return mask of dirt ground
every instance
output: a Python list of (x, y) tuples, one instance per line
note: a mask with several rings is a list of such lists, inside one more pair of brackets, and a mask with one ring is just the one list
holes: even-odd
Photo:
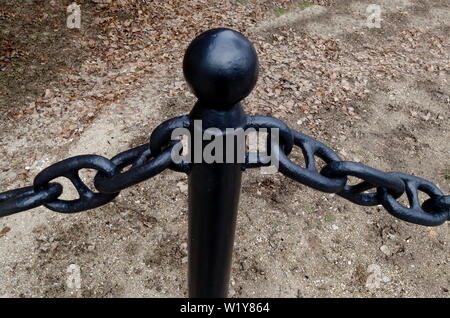
[[(82, 29), (67, 29), (66, 8), (72, 1), (29, 0), (25, 1), (1, 0), (0, 15), (0, 192), (30, 184), (37, 173), (50, 164), (74, 155), (94, 153), (108, 157), (145, 142), (153, 129), (163, 120), (189, 112), (195, 100), (184, 82), (181, 67), (184, 49), (198, 33), (214, 27), (230, 27), (244, 33), (255, 44), (260, 60), (260, 77), (256, 88), (243, 104), (247, 113), (273, 116), (286, 121), (291, 127), (316, 138), (333, 148), (345, 160), (358, 161), (386, 171), (400, 171), (420, 176), (438, 185), (445, 194), (450, 193), (450, 84), (450, 0), (427, 0), (315, 1), (311, 4), (300, 1), (204, 1), (78, 0), (82, 14)], [(352, 204), (337, 196), (318, 192), (296, 183), (279, 174), (263, 175), (258, 169), (245, 172), (239, 212), (230, 293), (234, 297), (449, 297), (449, 223), (434, 228), (422, 227), (397, 220), (380, 207), (363, 207)], [(0, 297), (182, 297), (187, 295), (187, 184), (185, 175), (171, 171), (166, 171), (152, 179), (123, 191), (110, 205), (74, 215), (57, 214), (42, 207), (0, 219)], [(368, 4), (381, 5), (381, 28), (367, 28)], [(80, 267), (81, 289), (68, 288), (71, 263)], [(62, 198), (74, 197), (75, 190), (68, 187)], [(297, 148), (291, 156), (301, 163), (301, 153)], [(84, 171), (84, 179), (92, 177), (93, 171)]]

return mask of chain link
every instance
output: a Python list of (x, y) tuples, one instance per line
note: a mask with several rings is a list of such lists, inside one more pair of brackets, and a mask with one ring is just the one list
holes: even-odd
[[(150, 178), (162, 172), (172, 164), (171, 153), (173, 146), (170, 146), (158, 155), (157, 156), (153, 156), (150, 149), (146, 150), (139, 155), (135, 150), (136, 148), (129, 150), (130, 153), (125, 155), (121, 154), (119, 158), (115, 157), (110, 161), (117, 166), (127, 167), (130, 161), (135, 161), (135, 163), (130, 170), (123, 172), (117, 173), (111, 176), (106, 175), (100, 171), (97, 174), (94, 180), (95, 187), (102, 193), (117, 193), (126, 188), (134, 185)], [(147, 159), (151, 157), (151, 161)]]
[(345, 185), (343, 189), (336, 193), (354, 203), (365, 206), (371, 206), (380, 205), (381, 201), (377, 193), (363, 193), (366, 191), (375, 188), (382, 187), (386, 189), (397, 198), (403, 194), (405, 190), (405, 186), (402, 180), (394, 175), (372, 168), (360, 163), (345, 161), (333, 161), (328, 164), (322, 169), (320, 173), (329, 177), (346, 177), (351, 176), (360, 178), (364, 181), (356, 185)]
[(294, 144), (301, 148), (305, 160), (306, 168), (301, 167), (293, 162), (285, 155), (283, 151), (277, 151), (274, 153), (279, 153), (279, 171), (283, 174), (296, 181), (315, 189), (323, 192), (334, 193), (341, 191), (344, 187), (347, 181), (347, 177), (330, 177), (320, 174), (317, 169), (315, 161), (315, 156), (319, 157), (327, 163), (340, 160), (337, 154), (332, 150), (320, 142), (310, 137), (296, 131), (292, 131), (294, 138)]
[(386, 188), (380, 187), (377, 189), (381, 196), (381, 201), (383, 206), (389, 213), (398, 218), (413, 223), (429, 226), (436, 226), (442, 224), (449, 219), (450, 212), (450, 208), (448, 205), (446, 210), (435, 210), (428, 213), (421, 207), (418, 195), (418, 191), (422, 191), (432, 198), (437, 199), (443, 197), (443, 194), (437, 186), (426, 180), (418, 177), (398, 172), (394, 172), (393, 174), (401, 179), (405, 184), (405, 189), (410, 207), (406, 207), (400, 204)]
[[(418, 177), (398, 172), (384, 172), (357, 162), (342, 161), (334, 151), (318, 141), (295, 130), (291, 130), (294, 145), (301, 148), (306, 167), (302, 167), (290, 160), (285, 152), (283, 142), (289, 137), (281, 138), (280, 143), (271, 145), (271, 152), (279, 162), (279, 171), (286, 176), (300, 183), (324, 192), (335, 193), (344, 198), (359, 205), (368, 206), (382, 205), (389, 213), (398, 218), (411, 223), (428, 226), (436, 226), (450, 220), (450, 196), (444, 196), (437, 186), (428, 181)], [(253, 168), (268, 165), (261, 161), (259, 153), (247, 153), (246, 158), (245, 168)], [(396, 200), (406, 192), (409, 203), (409, 208), (402, 205)], [(315, 160), (316, 155), (327, 163), (319, 172), (316, 167)], [(363, 181), (355, 185), (347, 185), (348, 176), (357, 177)], [(431, 196), (421, 205), (418, 197), (418, 190)], [(270, 128), (274, 125), (267, 125), (262, 122), (254, 128)], [(376, 190), (367, 194), (370, 189)]]
[(112, 176), (117, 174), (117, 167), (109, 159), (96, 155), (82, 155), (69, 158), (59, 162), (41, 171), (35, 178), (33, 184), (34, 191), (39, 191), (48, 185), (50, 181), (59, 177), (65, 177), (70, 180), (79, 194), (79, 198), (74, 200), (66, 200), (56, 199), (43, 205), (53, 211), (64, 213), (71, 213), (83, 211), (95, 208), (105, 204), (113, 200), (119, 193), (106, 194), (93, 192), (89, 188), (81, 179), (79, 175), (79, 170), (84, 169), (94, 169), (100, 171), (106, 175)]
[[(275, 118), (262, 116), (247, 116), (245, 129), (252, 128), (256, 130), (267, 129), (270, 154), (278, 159), (280, 172), (293, 180), (323, 192), (334, 193), (354, 203), (365, 206), (381, 205), (393, 216), (408, 222), (429, 226), (439, 225), (450, 219), (450, 196), (444, 196), (437, 186), (426, 180), (410, 175), (397, 172), (384, 172), (360, 163), (340, 160), (339, 156), (330, 148), (313, 138), (291, 129), (283, 122)], [(0, 217), (31, 209), (42, 205), (54, 211), (65, 213), (72, 213), (95, 208), (110, 202), (124, 189), (150, 178), (169, 168), (176, 171), (190, 173), (190, 163), (176, 163), (172, 161), (171, 152), (179, 141), (172, 141), (172, 131), (177, 128), (191, 128), (191, 118), (186, 115), (167, 120), (158, 126), (150, 136), (150, 142), (123, 152), (110, 159), (95, 155), (87, 155), (71, 157), (46, 168), (36, 176), (32, 186), (0, 193)], [(74, 200), (58, 200), (63, 191), (62, 184), (49, 182), (59, 177), (65, 177), (70, 180), (79, 194), (79, 198)], [(245, 162), (242, 166), (242, 170), (269, 165), (263, 158), (267, 159), (267, 154), (255, 153), (246, 153)], [(93, 181), (97, 192), (93, 192), (81, 179), (78, 172), (82, 169), (93, 169), (97, 171)], [(296, 164), (288, 157), (294, 146), (300, 147), (305, 161), (305, 167)], [(278, 129), (280, 142), (271, 142), (271, 128)], [(405, 192), (408, 198), (409, 207), (401, 205), (397, 200)], [(421, 206), (417, 191), (423, 192), (430, 196)], [(349, 175), (363, 180), (355, 185), (347, 185)], [(326, 165), (319, 171), (316, 166), (316, 156), (325, 161)]]
[[(118, 154), (110, 160), (99, 155), (85, 155), (72, 157), (53, 164), (39, 173), (35, 178), (32, 186), (17, 189), (0, 193), (0, 217), (9, 215), (27, 210), (43, 205), (51, 210), (62, 213), (72, 213), (89, 210), (109, 203), (124, 189), (155, 176), (167, 168), (177, 171), (186, 172), (190, 166), (184, 163), (176, 164), (172, 162), (171, 153), (176, 142), (165, 141), (166, 136), (161, 133), (162, 137), (159, 146), (161, 150), (157, 155), (153, 154), (149, 143), (133, 148)], [(63, 186), (58, 183), (49, 183), (55, 178), (64, 177), (70, 180), (78, 193), (79, 198), (74, 200), (64, 200), (58, 199), (63, 191)], [(81, 179), (78, 172), (82, 169), (93, 169), (97, 171), (94, 180), (94, 186), (98, 192), (93, 192)], [(171, 130), (182, 125), (186, 126), (185, 116), (168, 121), (170, 125), (163, 125), (164, 131), (170, 137)], [(127, 166), (131, 166), (129, 170), (122, 172)]]
[[(190, 128), (190, 118), (186, 115), (167, 120), (158, 126), (152, 134), (149, 143), (133, 148), (118, 154), (110, 160), (104, 157), (96, 155), (85, 155), (72, 157), (53, 164), (39, 173), (35, 178), (32, 186), (0, 193), (0, 217), (20, 212), (43, 205), (51, 210), (62, 213), (72, 213), (89, 210), (106, 204), (113, 200), (119, 194), (121, 190), (153, 177), (168, 168), (181, 172), (188, 172), (190, 165), (184, 162), (175, 164), (171, 158), (171, 153), (176, 144), (182, 141), (171, 141), (171, 133), (176, 128)], [(64, 177), (70, 180), (78, 193), (79, 198), (74, 200), (63, 200), (59, 199), (64, 187), (58, 183), (49, 183), (55, 178)], [(80, 178), (79, 173), (80, 169), (93, 169), (97, 171), (94, 180), (94, 185), (97, 192), (92, 191)], [(131, 166), (129, 170), (123, 171), (127, 166)]]
[(0, 193), (0, 217), (9, 215), (20, 212), (37, 207), (57, 199), (62, 193), (63, 189), (61, 185), (56, 183), (51, 183), (42, 189), (37, 191), (31, 186), (12, 190)]

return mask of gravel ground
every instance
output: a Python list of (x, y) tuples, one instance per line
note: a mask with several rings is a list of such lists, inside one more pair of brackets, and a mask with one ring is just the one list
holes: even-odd
[[(450, 0), (316, 1), (313, 6), (296, 1), (160, 1), (144, 4), (140, 1), (78, 1), (82, 9), (82, 29), (65, 29), (65, 8), (71, 1), (26, 1), (21, 5), (11, 0), (0, 11), (0, 186), (1, 191), (30, 184), (40, 169), (69, 156), (94, 153), (108, 157), (146, 141), (150, 132), (163, 120), (189, 112), (195, 100), (183, 80), (181, 65), (184, 50), (196, 34), (213, 27), (226, 26), (243, 32), (256, 45), (261, 65), (259, 81), (254, 91), (243, 103), (249, 114), (270, 115), (284, 120), (293, 128), (319, 139), (337, 151), (344, 160), (359, 161), (383, 170), (404, 172), (424, 177), (449, 194), (450, 147), (449, 143), (450, 91)], [(263, 175), (255, 169), (244, 175), (230, 290), (232, 297), (449, 297), (449, 241), (448, 224), (435, 228), (422, 227), (398, 221), (379, 207), (366, 208), (354, 205), (334, 195), (320, 193), (293, 182), (280, 175)], [(187, 209), (186, 176), (168, 170), (152, 179), (122, 192), (112, 204), (77, 215), (60, 215), (42, 208), (0, 219), (0, 295), (7, 297), (162, 297), (186, 295), (186, 271)], [(367, 6), (373, 3), (381, 5), (381, 28), (366, 28)], [(81, 268), (81, 290), (70, 289), (66, 283), (70, 263)], [(74, 190), (69, 186), (63, 197), (74, 197)], [(300, 151), (291, 154), (298, 163), (302, 162)], [(89, 179), (94, 172), (85, 170), (84, 178)]]

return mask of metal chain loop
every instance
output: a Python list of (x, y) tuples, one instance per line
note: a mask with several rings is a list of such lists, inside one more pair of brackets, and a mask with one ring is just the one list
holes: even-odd
[(335, 152), (320, 142), (310, 137), (296, 131), (292, 130), (295, 145), (301, 148), (306, 164), (306, 168), (301, 167), (290, 160), (283, 151), (276, 151), (279, 155), (279, 169), (281, 173), (294, 180), (310, 187), (324, 192), (335, 193), (343, 190), (347, 180), (347, 177), (328, 177), (321, 174), (317, 171), (315, 160), (315, 156), (318, 156), (328, 164), (334, 161), (340, 161), (340, 159)]
[[(117, 193), (126, 188), (148, 179), (162, 172), (172, 164), (171, 153), (173, 146), (170, 146), (161, 153), (156, 156), (153, 156), (148, 148), (144, 149), (148, 144), (131, 149), (118, 155), (111, 159), (111, 162), (118, 167), (123, 168), (129, 165), (133, 162), (136, 162), (130, 170), (109, 176), (100, 171), (97, 174), (94, 179), (94, 186), (102, 193)], [(145, 162), (144, 162), (146, 158), (153, 158)]]
[[(189, 172), (190, 165), (186, 163), (173, 163), (171, 157), (171, 151), (178, 142), (170, 140), (172, 130), (179, 127), (189, 127), (188, 116), (183, 116), (164, 122), (159, 128), (152, 139), (157, 149), (163, 150), (155, 155), (150, 148), (151, 142), (120, 153), (110, 160), (96, 155), (85, 155), (69, 158), (54, 164), (40, 172), (34, 180), (33, 186), (8, 191), (0, 194), (0, 217), (27, 210), (43, 205), (54, 211), (64, 213), (71, 213), (83, 211), (95, 208), (112, 201), (122, 189), (150, 178), (168, 168), (181, 172)], [(48, 183), (52, 180), (59, 177), (65, 177), (70, 180), (79, 194), (79, 198), (74, 200), (61, 200), (57, 198), (63, 193), (63, 187), (57, 183)], [(98, 171), (94, 179), (94, 184), (99, 193), (92, 192), (79, 176), (80, 169), (93, 169)], [(125, 172), (120, 171), (131, 164), (131, 169)]]
[(447, 196), (433, 197), (427, 200), (423, 203), (422, 208), (427, 212), (431, 213), (434, 211), (447, 211), (449, 212), (449, 216), (448, 220), (450, 220), (450, 197), (449, 195)]
[[(450, 196), (444, 196), (440, 190), (432, 183), (420, 178), (396, 172), (384, 172), (360, 163), (345, 161), (341, 161), (335, 152), (320, 142), (295, 130), (291, 130), (293, 137), (294, 145), (299, 146), (302, 150), (306, 165), (305, 169), (290, 160), (285, 152), (281, 150), (285, 141), (282, 137), (279, 144), (271, 145), (271, 152), (279, 161), (279, 171), (289, 178), (313, 188), (325, 192), (336, 193), (354, 203), (365, 206), (383, 205), (391, 214), (403, 220), (421, 225), (436, 226), (450, 219)], [(247, 153), (244, 168), (253, 168), (268, 165), (261, 160), (262, 156), (260, 153)], [(407, 208), (396, 201), (406, 190), (411, 207)], [(421, 207), (418, 201), (417, 194), (418, 190), (426, 192), (430, 197)], [(274, 124), (265, 125), (266, 119), (259, 119), (252, 127), (261, 128), (273, 128)], [(324, 160), (327, 164), (318, 172), (315, 163), (315, 155)], [(356, 185), (347, 185), (347, 176), (353, 176), (364, 180)], [(377, 192), (363, 193), (376, 187)]]
[(345, 185), (344, 189), (336, 194), (339, 195), (354, 203), (365, 206), (373, 206), (381, 204), (381, 202), (377, 193), (363, 193), (363, 192), (373, 188), (383, 187), (396, 198), (400, 197), (405, 192), (405, 186), (403, 181), (398, 177), (392, 174), (386, 173), (357, 162), (341, 161), (333, 161), (328, 164), (322, 169), (320, 173), (328, 177), (342, 177), (353, 176), (365, 180), (357, 185)]
[(132, 167), (141, 166), (150, 156), (151, 154), (148, 143), (130, 149), (118, 154), (112, 158), (111, 157), (111, 162), (116, 165), (119, 170), (121, 170), (127, 166), (132, 165)]
[[(450, 196), (446, 196), (432, 183), (418, 177), (396, 172), (384, 172), (356, 162), (342, 161), (335, 152), (322, 143), (306, 135), (291, 129), (283, 122), (275, 118), (262, 116), (247, 116), (244, 128), (268, 129), (268, 146), (271, 156), (277, 156), (280, 172), (292, 179), (315, 189), (325, 192), (335, 193), (359, 205), (370, 206), (382, 204), (386, 210), (397, 218), (417, 224), (432, 226), (439, 225), (450, 219)], [(27, 210), (42, 205), (57, 212), (68, 213), (83, 211), (104, 205), (114, 199), (120, 191), (154, 176), (167, 168), (181, 172), (189, 173), (191, 164), (187, 163), (173, 163), (171, 154), (175, 147), (180, 150), (179, 141), (172, 140), (172, 131), (177, 128), (190, 128), (191, 122), (189, 114), (168, 120), (159, 125), (150, 136), (150, 142), (123, 152), (117, 155), (110, 160), (100, 156), (88, 155), (72, 157), (57, 163), (45, 169), (37, 175), (32, 186), (0, 193), (0, 217)], [(75, 200), (58, 200), (63, 191), (61, 184), (49, 182), (57, 177), (66, 177), (73, 183), (80, 197)], [(266, 166), (271, 164), (267, 153), (257, 153), (247, 152), (242, 169)], [(79, 176), (79, 170), (84, 168), (98, 170), (94, 180), (94, 184), (99, 193), (91, 191), (82, 181)], [(291, 161), (288, 157), (294, 145), (300, 147), (307, 167), (302, 167)], [(410, 207), (405, 207), (395, 200), (406, 191)], [(271, 127), (279, 130), (280, 142), (271, 144)], [(431, 197), (420, 206), (417, 191), (423, 191)], [(359, 177), (363, 181), (355, 185), (346, 185), (348, 176)], [(318, 172), (315, 162), (316, 156), (325, 161), (326, 165)], [(376, 192), (364, 193), (375, 188)], [(127, 166), (131, 166), (129, 170), (123, 171)]]
[(31, 186), (16, 189), (0, 193), (0, 217), (9, 215), (31, 209), (50, 202), (58, 198), (62, 194), (63, 188), (59, 183), (51, 183), (42, 189), (37, 191)]
[[(150, 153), (156, 155), (162, 152), (165, 147), (173, 146), (182, 141), (172, 141), (172, 133), (175, 129), (180, 128), (184, 128), (189, 129), (191, 125), (190, 117), (187, 115), (177, 117), (173, 118), (166, 121), (157, 126), (150, 136), (150, 141), (149, 145)], [(191, 165), (188, 163), (183, 162), (179, 163), (171, 162), (170, 166), (169, 168), (175, 171), (180, 172), (188, 173), (190, 169)]]
[(439, 199), (444, 196), (439, 188), (430, 182), (421, 178), (403, 173), (396, 172), (391, 174), (393, 174), (404, 181), (406, 188), (405, 188), (410, 207), (406, 207), (397, 202), (394, 196), (388, 192), (386, 188), (377, 188), (380, 194), (383, 207), (394, 216), (405, 221), (426, 226), (435, 226), (440, 225), (449, 219), (450, 211), (449, 209), (427, 213), (420, 205), (418, 194), (418, 190), (426, 193), (433, 199), (441, 200)]
[(179, 128), (190, 128), (190, 119), (188, 115), (184, 115), (182, 116), (176, 117), (165, 121), (156, 127), (154, 131), (150, 134), (150, 150), (155, 154), (161, 153), (163, 149), (168, 146), (171, 141), (172, 141), (171, 136), (174, 129)]
[(80, 197), (74, 200), (64, 200), (56, 199), (43, 205), (54, 211), (64, 213), (73, 213), (87, 210), (95, 208), (105, 204), (113, 200), (118, 194), (118, 192), (109, 194), (95, 193), (84, 184), (79, 175), (79, 170), (84, 169), (95, 169), (110, 177), (114, 176), (118, 173), (117, 168), (111, 161), (101, 156), (95, 155), (80, 155), (63, 160), (45, 169), (38, 174), (34, 180), (33, 186), (35, 191), (39, 191), (46, 187), (51, 180), (60, 177), (65, 177), (69, 179), (76, 189)]
[[(260, 116), (247, 116), (246, 123), (244, 130), (248, 128), (253, 128), (258, 129), (262, 128), (271, 129), (273, 128), (278, 129), (281, 140), (281, 145), (285, 154), (288, 155), (291, 153), (294, 143), (294, 138), (291, 129), (282, 121), (272, 117)], [(270, 131), (268, 131), (268, 148), (270, 148)]]

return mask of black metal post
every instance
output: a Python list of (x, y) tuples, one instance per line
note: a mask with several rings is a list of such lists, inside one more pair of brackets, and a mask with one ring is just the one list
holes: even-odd
[[(222, 162), (206, 163), (202, 152), (209, 142), (202, 139), (204, 131), (210, 128), (216, 128), (221, 132), (215, 138), (226, 138), (228, 128), (243, 128), (245, 124), (245, 114), (239, 102), (249, 94), (256, 83), (258, 72), (258, 64), (256, 52), (253, 46), (241, 33), (228, 29), (215, 29), (206, 32), (194, 39), (187, 49), (183, 64), (185, 78), (199, 100), (191, 112), (191, 158), (193, 162), (189, 177), (189, 297), (226, 297), (231, 267), (236, 219), (241, 183), (242, 163), (237, 161), (238, 145), (236, 141), (231, 148), (225, 148), (226, 142), (223, 142)], [(233, 161), (227, 160), (229, 152), (234, 151)]]

